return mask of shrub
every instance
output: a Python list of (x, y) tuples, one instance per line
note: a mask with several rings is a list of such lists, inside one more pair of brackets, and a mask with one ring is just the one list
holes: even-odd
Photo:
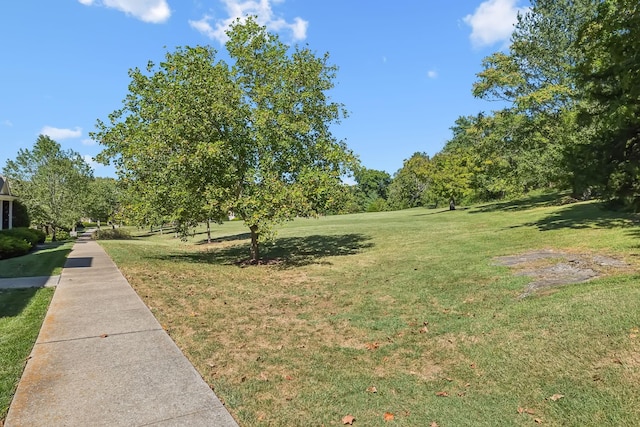
[(92, 238), (96, 240), (123, 240), (132, 239), (131, 234), (127, 231), (120, 228), (112, 229), (104, 228), (106, 229), (97, 230), (92, 234)]
[(4, 234), (4, 235), (13, 237), (27, 241), (31, 247), (35, 247), (39, 243), (41, 243), (45, 240), (40, 241), (41, 236), (41, 232), (33, 229), (25, 228), (14, 228), (9, 230), (2, 230), (0, 233)]
[(30, 243), (24, 239), (14, 236), (8, 235), (5, 233), (0, 233), (0, 259), (4, 259), (23, 255), (29, 252), (32, 247)]
[(57, 228), (56, 231), (56, 241), (60, 241), (69, 240), (71, 237), (69, 231), (65, 229)]

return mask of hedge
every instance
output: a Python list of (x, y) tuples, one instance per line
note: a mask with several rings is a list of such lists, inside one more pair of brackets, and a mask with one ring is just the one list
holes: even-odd
[(9, 230), (0, 230), (0, 259), (4, 259), (23, 255), (27, 253), (39, 243), (44, 243), (46, 235), (43, 231), (27, 228), (14, 228)]

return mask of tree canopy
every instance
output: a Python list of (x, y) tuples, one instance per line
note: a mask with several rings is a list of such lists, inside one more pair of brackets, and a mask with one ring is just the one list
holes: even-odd
[(50, 228), (53, 233), (53, 240), (56, 240), (56, 231), (60, 228), (71, 228), (80, 220), (84, 213), (84, 199), (87, 194), (89, 184), (93, 176), (91, 169), (79, 153), (69, 150), (63, 151), (59, 143), (44, 135), (39, 135), (32, 150), (20, 149), (15, 160), (8, 160), (3, 172), (11, 179), (13, 192), (19, 196), (21, 201), (26, 207), (32, 222)]
[(138, 222), (171, 220), (183, 225), (207, 219), (221, 220), (229, 211), (241, 218), (252, 232), (251, 259), (256, 262), (259, 258), (258, 243), (272, 235), (274, 225), (299, 216), (313, 215), (332, 209), (339, 200), (342, 187), (341, 177), (355, 167), (356, 159), (344, 142), (335, 140), (329, 128), (346, 116), (345, 108), (328, 97), (337, 69), (328, 62), (328, 54), (317, 56), (307, 47), (290, 47), (249, 18), (244, 21), (237, 20), (228, 32), (229, 39), (226, 46), (232, 65), (216, 59), (216, 51), (209, 47), (186, 47), (167, 54), (164, 61), (157, 65), (150, 62), (145, 73), (137, 69), (130, 71), (131, 83), (123, 107), (109, 115), (109, 123), (98, 121), (98, 131), (91, 135), (105, 147), (98, 159), (104, 162), (114, 161), (119, 176), (128, 193), (127, 200)]

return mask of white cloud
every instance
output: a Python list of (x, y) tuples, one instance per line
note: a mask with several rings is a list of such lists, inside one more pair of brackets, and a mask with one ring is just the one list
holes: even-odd
[(299, 17), (294, 18), (292, 22), (288, 22), (282, 18), (276, 16), (272, 10), (271, 3), (277, 4), (285, 2), (282, 0), (222, 0), (228, 17), (223, 19), (215, 19), (210, 15), (205, 15), (199, 20), (189, 20), (190, 26), (209, 38), (217, 40), (221, 43), (226, 42), (228, 38), (225, 32), (229, 29), (230, 25), (238, 18), (243, 19), (249, 15), (257, 16), (257, 22), (261, 25), (265, 26), (268, 30), (278, 32), (284, 30), (290, 30), (294, 41), (305, 40), (308, 26), (308, 22)]
[(82, 134), (82, 129), (79, 127), (75, 127), (75, 129), (71, 129), (57, 128), (49, 126), (45, 126), (40, 130), (40, 134), (46, 135), (55, 140), (67, 139), (72, 138), (79, 138)]
[(93, 169), (95, 169), (101, 166), (103, 166), (94, 160), (93, 156), (89, 155), (84, 155), (82, 156), (85, 162)]
[(438, 74), (436, 70), (431, 70), (427, 71), (427, 77), (431, 79), (434, 79), (438, 77)]
[(82, 4), (87, 6), (96, 5), (100, 5), (121, 11), (145, 22), (154, 23), (161, 23), (167, 21), (171, 15), (171, 11), (166, 0), (77, 0)]
[(86, 139), (81, 140), (81, 143), (86, 146), (92, 146), (98, 144), (93, 140), (88, 138)]
[(524, 14), (530, 8), (524, 7), (517, 7), (518, 0), (486, 0), (480, 4), (473, 14), (468, 15), (463, 18), (463, 21), (472, 28), (470, 39), (474, 47), (481, 47), (490, 46), (498, 42), (504, 42), (508, 41), (513, 31), (517, 18), (518, 13)]

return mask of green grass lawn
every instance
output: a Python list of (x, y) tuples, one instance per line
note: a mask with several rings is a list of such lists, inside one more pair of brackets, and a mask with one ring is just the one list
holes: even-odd
[[(21, 376), (28, 357), (35, 342), (53, 294), (53, 289), (33, 289), (24, 289), (0, 290), (0, 425), (8, 410), (11, 400)], [(0, 278), (26, 277), (56, 275), (60, 274), (67, 256), (71, 250), (74, 242), (47, 244), (43, 248), (23, 256), (4, 260), (0, 260)]]
[[(639, 279), (640, 229), (633, 216), (604, 211), (595, 202), (556, 206), (546, 196), (507, 204), (493, 204), (452, 211), (422, 209), (295, 220), (281, 228), (275, 245), (262, 253), (276, 262), (252, 267), (238, 263), (249, 256), (248, 232), (240, 222), (230, 222), (214, 229), (214, 243), (207, 245), (203, 232), (184, 243), (168, 234), (142, 234), (133, 240), (101, 242), (151, 310), (242, 426), (275, 425), (342, 425), (343, 415), (355, 416), (354, 425), (453, 426), (602, 425), (636, 425), (640, 415), (640, 291)], [(536, 249), (551, 249), (575, 254), (611, 256), (628, 262), (629, 268), (587, 282), (545, 289), (524, 298), (519, 298), (530, 279), (516, 274), (508, 268), (494, 265), (493, 257), (519, 254)], [(385, 413), (393, 414), (393, 421), (384, 421)]]
[(58, 275), (60, 274), (65, 261), (74, 243), (72, 240), (65, 242), (44, 244), (41, 248), (19, 257), (0, 260), (0, 278), (30, 277)]
[(3, 420), (7, 413), (11, 400), (21, 376), (28, 357), (36, 340), (39, 331), (53, 293), (53, 289), (31, 289), (0, 290), (0, 420)]

